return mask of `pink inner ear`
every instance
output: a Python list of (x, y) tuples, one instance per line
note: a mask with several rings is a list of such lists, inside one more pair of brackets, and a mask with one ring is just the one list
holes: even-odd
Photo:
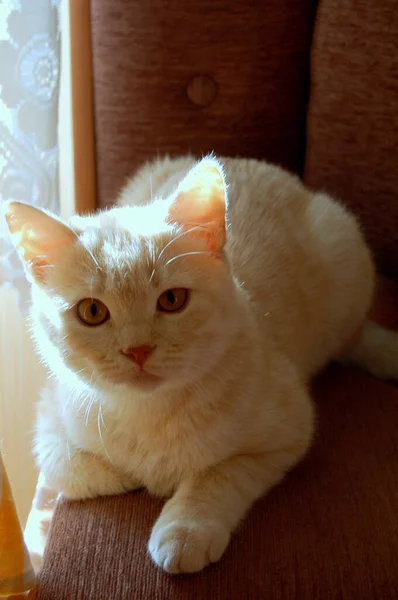
[(189, 173), (180, 185), (169, 209), (169, 220), (187, 229), (192, 228), (192, 235), (204, 238), (209, 250), (213, 252), (219, 252), (225, 244), (225, 212), (226, 190), (222, 173), (217, 163), (211, 159), (205, 159)]
[(12, 240), (26, 266), (28, 273), (29, 271), (37, 282), (44, 282), (45, 278), (46, 268), (55, 264), (64, 250), (72, 245), (77, 239), (76, 235), (71, 229), (54, 217), (32, 206), (20, 203), (10, 203), (6, 208), (5, 216)]
[(44, 260), (36, 259), (35, 261), (31, 261), (30, 264), (30, 268), (33, 276), (35, 280), (39, 283), (45, 283), (46, 268), (48, 268), (48, 263)]

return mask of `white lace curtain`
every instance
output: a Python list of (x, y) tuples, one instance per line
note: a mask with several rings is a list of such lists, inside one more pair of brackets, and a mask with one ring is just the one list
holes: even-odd
[[(58, 183), (58, 147), (57, 143), (60, 58), (59, 0), (0, 0), (0, 203), (7, 200), (19, 200), (59, 212)], [(21, 262), (12, 247), (6, 229), (4, 219), (0, 217), (0, 285), (13, 285), (19, 292), (21, 310), (26, 308), (28, 296), (28, 286), (23, 273)]]

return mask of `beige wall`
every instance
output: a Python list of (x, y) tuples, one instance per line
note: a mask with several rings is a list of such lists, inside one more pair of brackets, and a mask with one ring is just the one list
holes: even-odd
[(32, 430), (35, 406), (39, 391), (44, 379), (45, 374), (34, 352), (24, 319), (20, 314), (17, 304), (16, 292), (12, 288), (0, 287), (0, 440), (3, 457), (10, 480), (21, 521), (24, 526), (34, 492), (37, 475), (34, 465), (31, 450)]

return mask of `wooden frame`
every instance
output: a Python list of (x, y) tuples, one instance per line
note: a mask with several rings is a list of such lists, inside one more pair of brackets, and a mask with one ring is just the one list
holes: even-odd
[(96, 186), (93, 89), (90, 7), (90, 0), (67, 0), (61, 4), (62, 39), (61, 54), (61, 70), (59, 132), (60, 172), (60, 192), (61, 214), (66, 217), (76, 212), (83, 213), (90, 212), (96, 209)]

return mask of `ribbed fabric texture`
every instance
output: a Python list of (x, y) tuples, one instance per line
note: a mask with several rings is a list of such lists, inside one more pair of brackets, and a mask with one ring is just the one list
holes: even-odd
[(319, 3), (312, 50), (311, 86), (308, 119), (308, 136), (305, 178), (310, 185), (326, 190), (337, 196), (360, 217), (367, 237), (376, 254), (379, 266), (385, 273), (393, 274), (398, 272), (398, 171), (397, 167), (398, 145), (398, 8), (396, 0), (363, 0), (359, 3), (345, 0), (324, 0)]

